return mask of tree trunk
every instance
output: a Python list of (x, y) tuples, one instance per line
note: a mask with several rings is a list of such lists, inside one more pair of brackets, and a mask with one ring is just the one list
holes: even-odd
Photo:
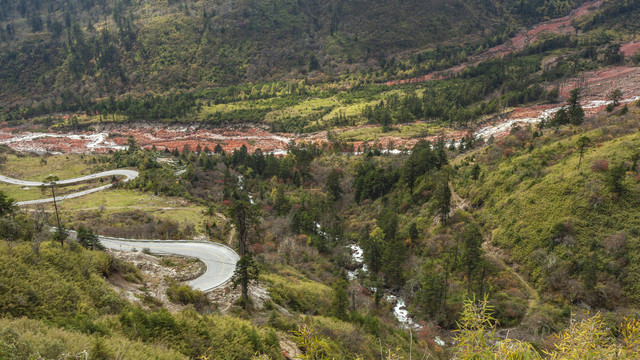
[[(62, 229), (58, 211), (56, 199), (55, 194), (54, 186), (52, 183), (51, 187), (53, 200), (55, 212), (56, 214), (57, 223), (58, 227), (57, 231), (60, 232)], [(65, 245), (64, 244), (64, 239), (61, 235), (60, 238), (61, 246)]]
[(584, 151), (582, 147), (580, 150), (579, 158), (579, 162), (577, 166), (577, 170), (579, 170), (581, 165), (581, 160), (583, 156)]
[(247, 267), (242, 268), (242, 296), (244, 304), (244, 310), (247, 311), (249, 310), (249, 301), (248, 290), (249, 276)]

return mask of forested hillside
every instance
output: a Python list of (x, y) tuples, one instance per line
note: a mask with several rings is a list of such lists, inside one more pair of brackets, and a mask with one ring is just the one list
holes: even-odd
[[(638, 359), (640, 343), (640, 0), (0, 0), (0, 323), (0, 358), (176, 359)], [(229, 259), (210, 251), (223, 247)]]
[(416, 58), (421, 62), (453, 61), (484, 47), (499, 43), (522, 25), (565, 14), (580, 2), (575, 0), (499, 1), (438, 0), (332, 1), (187, 1), (117, 0), (29, 1), (3, 0), (0, 5), (0, 81), (3, 85), (0, 105), (31, 104), (35, 101), (63, 101), (65, 97), (84, 96), (93, 99), (128, 93), (163, 93), (168, 91), (262, 81), (305, 78), (323, 81), (336, 79), (341, 75), (395, 67), (396, 57), (428, 49)]
[(640, 227), (638, 182), (640, 177), (637, 165), (640, 158), (640, 140), (636, 113), (630, 116), (623, 111), (617, 116), (600, 116), (587, 122), (581, 131), (561, 129), (551, 136), (535, 131), (516, 129), (505, 139), (467, 157), (462, 168), (466, 175), (459, 180), (459, 191), (470, 198), (471, 207), (482, 209), (479, 217), (491, 231), (490, 240), (498, 247), (509, 250), (512, 259), (523, 265), (522, 270), (551, 301), (559, 303), (585, 303), (590, 306), (612, 310), (631, 304), (636, 304), (640, 296), (638, 285), (638, 236)]
[[(91, 166), (92, 171), (133, 166), (141, 171), (141, 176), (109, 193), (109, 206), (93, 206), (94, 199), (59, 203), (62, 221), (72, 227), (89, 226), (111, 235), (161, 236), (163, 229), (175, 228), (170, 237), (202, 232), (212, 241), (225, 242), (236, 237), (238, 206), (251, 212), (245, 232), (251, 260), (256, 264), (251, 299), (213, 303), (200, 293), (172, 282), (160, 292), (139, 269), (100, 251), (84, 249), (85, 243), (49, 241), (45, 214), (36, 208), (29, 214), (11, 208), (3, 197), (3, 231), (0, 304), (0, 349), (14, 359), (32, 353), (55, 354), (65, 349), (116, 356), (124, 352), (132, 357), (156, 356), (157, 345), (191, 358), (279, 358), (285, 345), (307, 355), (341, 359), (378, 358), (380, 343), (392, 358), (411, 358), (425, 352), (435, 358), (472, 358), (475, 351), (490, 359), (494, 353), (520, 352), (539, 359), (545, 350), (550, 358), (562, 358), (563, 354), (583, 354), (588, 359), (615, 358), (614, 354), (637, 354), (638, 244), (640, 171), (638, 133), (640, 110), (637, 101), (569, 124), (559, 115), (537, 127), (515, 127), (506, 138), (486, 143), (469, 139), (460, 145), (420, 141), (406, 154), (389, 155), (372, 146), (361, 157), (343, 153), (342, 143), (290, 145), (286, 157), (249, 151), (244, 147), (227, 154), (220, 149), (171, 151), (145, 150), (135, 146), (106, 155), (78, 155), (69, 171)], [(16, 164), (42, 171), (65, 159), (65, 154), (44, 158), (4, 153), (3, 170), (21, 171)], [(173, 222), (188, 216), (183, 208), (168, 220), (160, 218), (169, 199), (178, 197), (198, 206), (196, 226)], [(172, 313), (163, 308), (162, 292), (186, 308)], [(159, 210), (142, 206), (150, 195), (164, 199)], [(411, 321), (394, 315), (401, 301), (406, 303)], [(127, 298), (125, 289), (140, 282), (143, 292)], [(523, 342), (500, 346), (506, 331)], [(134, 197), (132, 209), (118, 206), (124, 197)], [(133, 352), (122, 344), (143, 343)], [(12, 188), (14, 195), (30, 190)], [(571, 346), (578, 340), (589, 346)], [(351, 252), (361, 250), (360, 259)]]

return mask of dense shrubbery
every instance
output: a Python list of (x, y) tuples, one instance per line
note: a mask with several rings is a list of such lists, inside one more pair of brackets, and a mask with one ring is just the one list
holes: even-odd
[[(639, 144), (638, 134), (628, 135), (617, 130), (636, 127), (637, 114), (630, 118), (609, 117), (589, 121), (588, 127), (592, 128), (598, 122), (610, 122), (586, 134), (597, 146), (587, 148), (582, 156), (578, 141), (583, 134), (572, 136), (563, 131), (555, 137), (549, 134), (537, 138), (532, 135), (533, 130), (522, 130), (476, 155), (475, 163), (487, 168), (480, 177), (481, 181), (473, 181), (468, 177), (460, 179), (461, 189), (469, 194), (474, 205), (485, 207), (482, 216), (490, 227), (494, 227), (493, 242), (510, 250), (515, 259), (525, 264), (526, 271), (544, 293), (562, 303), (574, 304), (582, 301), (599, 308), (613, 309), (640, 295), (635, 284), (636, 235), (632, 235), (640, 225), (635, 214), (639, 209), (637, 184), (631, 176), (640, 170), (632, 163)], [(515, 152), (509, 160), (500, 156), (507, 148)], [(578, 170), (577, 164), (581, 155), (584, 166)]]
[(200, 315), (190, 310), (186, 310), (178, 314), (171, 314), (165, 309), (154, 311), (147, 311), (137, 307), (125, 309), (119, 316), (119, 320), (123, 333), (129, 337), (147, 342), (162, 342), (167, 343), (169, 347), (175, 349), (192, 358), (203, 355), (211, 359), (247, 359), (257, 354), (266, 353), (273, 359), (281, 358), (278, 338), (274, 330), (258, 329), (248, 321), (227, 316), (213, 315)]
[[(60, 89), (44, 93), (42, 101), (17, 101), (23, 105), (6, 108), (2, 116), (9, 121), (40, 116), (40, 123), (49, 127), (56, 121), (54, 117), (43, 117), (61, 112), (85, 113), (95, 121), (148, 120), (199, 121), (218, 126), (235, 123), (268, 123), (273, 131), (294, 132), (313, 132), (336, 126), (354, 125), (363, 121), (384, 126), (420, 120), (437, 120), (463, 126), (479, 117), (521, 104), (555, 99), (553, 94), (544, 91), (543, 81), (553, 82), (599, 66), (617, 64), (624, 60), (613, 40), (604, 33), (575, 36), (545, 36), (519, 53), (484, 61), (443, 79), (414, 86), (401, 95), (375, 83), (390, 77), (406, 77), (449, 67), (502, 41), (518, 27), (500, 23), (486, 38), (459, 45), (442, 45), (416, 52), (407, 60), (397, 60), (384, 51), (373, 56), (374, 49), (413, 46), (396, 41), (388, 42), (359, 35), (354, 38), (338, 35), (342, 55), (335, 55), (334, 48), (322, 57), (315, 53), (276, 56), (275, 63), (286, 62), (286, 66), (270, 66), (262, 71), (255, 71), (261, 57), (274, 51), (271, 47), (252, 58), (243, 57), (241, 53), (257, 50), (246, 44), (236, 51), (212, 45), (232, 34), (253, 43), (256, 27), (264, 18), (254, 19), (256, 6), (280, 19), (278, 25), (304, 32), (293, 19), (306, 18), (305, 11), (285, 15), (278, 6), (270, 7), (257, 4), (243, 4), (242, 19), (237, 19), (239, 9), (222, 15), (208, 6), (184, 13), (172, 6), (168, 14), (143, 22), (127, 10), (130, 6), (122, 2), (112, 10), (109, 5), (99, 10), (111, 13), (118, 32), (85, 28), (72, 20), (61, 22), (60, 13), (50, 14), (44, 32), (53, 32), (58, 25), (65, 28), (72, 47), (47, 49), (47, 41), (24, 43), (21, 49), (8, 51), (4, 58), (8, 69), (0, 69), (0, 77), (21, 90), (25, 82), (16, 80), (15, 74), (29, 74), (35, 77), (26, 86), (31, 90), (54, 84)], [(356, 53), (362, 63), (377, 60), (377, 67), (341, 76), (331, 69), (318, 81), (287, 78), (283, 81), (273, 81), (269, 73), (287, 68), (308, 68), (312, 73), (345, 61), (345, 53)], [(535, 1), (536, 5), (511, 2), (503, 8), (515, 15), (519, 23), (567, 13), (577, 1)], [(349, 13), (363, 4), (342, 4), (334, 8), (329, 4), (313, 12), (331, 18), (333, 32), (340, 28), (337, 12)], [(306, 101), (335, 97), (340, 105), (330, 102), (309, 113), (302, 113), (298, 107)], [(346, 108), (357, 102), (367, 106), (361, 114), (335, 113), (330, 119), (326, 117), (337, 105)], [(558, 48), (566, 52), (539, 74), (541, 58)], [(60, 71), (75, 80), (86, 79), (75, 88), (58, 84), (64, 76), (54, 76)], [(288, 32), (273, 31), (268, 37), (272, 42), (292, 41)], [(478, 11), (492, 13), (491, 6), (467, 4), (447, 16), (476, 7)], [(33, 61), (30, 52), (42, 53), (48, 61)], [(464, 26), (448, 29), (454, 33), (471, 31)], [(209, 105), (232, 104), (229, 108), (212, 110)], [(411, 7), (411, 18), (417, 16), (414, 7), (404, 3), (400, 8)], [(287, 4), (281, 6), (292, 10), (303, 5)], [(78, 127), (77, 123), (70, 122), (55, 125)], [(322, 26), (312, 31), (327, 35)], [(432, 17), (431, 13), (419, 12), (421, 17)], [(190, 48), (200, 49), (195, 55), (188, 52)], [(27, 90), (9, 92), (19, 96)], [(66, 45), (58, 32), (59, 45)], [(135, 87), (142, 80), (144, 91)], [(13, 13), (14, 8), (9, 6), (6, 14)], [(460, 18), (455, 21), (465, 23), (470, 20)], [(249, 82), (237, 86), (238, 79)], [(261, 32), (259, 43), (266, 42)], [(615, 6), (607, 5), (605, 13)], [(368, 106), (374, 99), (378, 105)], [(374, 42), (376, 47), (363, 45)], [(28, 20), (40, 19), (35, 15)]]
[(109, 273), (111, 260), (107, 254), (84, 250), (76, 245), (70, 244), (64, 248), (52, 243), (44, 243), (36, 254), (27, 244), (15, 245), (11, 255), (1, 252), (0, 271), (4, 280), (0, 286), (0, 312), (6, 316), (20, 317), (25, 316), (53, 321), (59, 324), (67, 324), (73, 328), (78, 317), (87, 316), (91, 318), (104, 314), (118, 313), (125, 303), (106, 284), (102, 276)]
[(190, 286), (186, 285), (182, 285), (176, 282), (172, 282), (166, 291), (168, 297), (170, 301), (176, 303), (186, 305), (191, 304), (198, 309), (201, 309), (209, 305), (209, 301), (206, 296), (202, 291), (194, 290)]
[(33, 358), (37, 356), (43, 358), (54, 359), (63, 356), (73, 356), (82, 357), (86, 354), (93, 359), (111, 359), (119, 356), (134, 360), (159, 359), (173, 360), (178, 359), (188, 359), (188, 357), (174, 350), (169, 349), (164, 345), (154, 344), (152, 345), (129, 339), (121, 335), (109, 334), (109, 336), (91, 335), (85, 334), (75, 331), (66, 330), (52, 326), (44, 321), (23, 318), (17, 319), (0, 318), (0, 358), (14, 360)]
[(511, 339), (501, 340), (496, 335), (496, 322), (492, 315), (492, 308), (486, 300), (477, 302), (473, 300), (465, 301), (460, 322), (460, 328), (456, 337), (457, 344), (455, 357), (459, 359), (594, 359), (636, 359), (640, 345), (640, 321), (632, 319), (626, 319), (621, 323), (615, 325), (616, 329), (611, 329), (602, 315), (598, 313), (580, 321), (572, 320), (567, 330), (555, 335), (554, 344), (547, 349), (542, 351), (529, 343)]

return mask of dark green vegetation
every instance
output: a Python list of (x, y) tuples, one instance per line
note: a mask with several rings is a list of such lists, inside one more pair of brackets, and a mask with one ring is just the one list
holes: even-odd
[[(22, 212), (0, 191), (0, 230), (4, 243), (0, 251), (0, 357), (19, 359), (35, 355), (56, 358), (63, 352), (87, 350), (92, 358), (282, 358), (287, 338), (308, 358), (374, 359), (386, 352), (389, 358), (447, 357), (472, 358), (465, 350), (484, 352), (476, 358), (513, 350), (493, 341), (494, 320), (471, 313), (485, 296), (500, 327), (518, 327), (530, 340), (528, 358), (539, 358), (538, 349), (562, 351), (545, 336), (569, 328), (560, 344), (570, 350), (596, 348), (611, 350), (637, 332), (619, 325), (624, 316), (637, 319), (640, 296), (640, 163), (639, 113), (637, 104), (610, 107), (607, 114), (586, 118), (576, 90), (554, 119), (539, 128), (516, 128), (504, 139), (486, 145), (467, 136), (460, 146), (447, 146), (443, 138), (434, 143), (418, 142), (409, 153), (389, 157), (376, 148), (360, 148), (362, 156), (344, 155), (355, 150), (348, 135), (327, 134), (328, 143), (291, 145), (283, 158), (242, 148), (226, 155), (221, 149), (142, 150), (131, 143), (128, 150), (82, 158), (92, 171), (123, 167), (139, 168), (141, 177), (114, 190), (181, 198), (202, 209), (202, 230), (140, 210), (103, 214), (100, 208), (48, 220), (43, 211)], [(520, 52), (486, 60), (441, 80), (392, 88), (380, 85), (380, 81), (417, 76), (459, 64), (513, 35), (518, 26), (567, 13), (578, 1), (410, 1), (246, 1), (242, 2), (168, 1), (0, 1), (0, 116), (12, 125), (30, 121), (44, 129), (82, 129), (104, 122), (148, 120), (199, 122), (216, 125), (266, 123), (275, 131), (309, 132), (356, 124), (377, 124), (383, 132), (396, 131), (392, 125), (422, 120), (461, 127), (515, 105), (558, 101), (560, 83), (587, 70), (633, 62), (620, 54), (618, 41), (637, 29), (639, 0), (606, 1), (601, 10), (575, 23), (582, 33), (543, 36)], [(182, 310), (171, 313), (149, 293), (139, 304), (131, 304), (110, 287), (105, 279), (115, 274), (135, 284), (145, 282), (137, 268), (103, 253), (92, 229), (123, 236), (169, 238), (192, 237), (203, 231), (210, 240), (236, 245), (242, 257), (235, 279), (242, 300), (219, 309), (201, 293), (172, 282), (165, 293)], [(421, 330), (408, 334), (393, 318), (388, 293), (402, 296)], [(438, 330), (462, 329), (460, 340), (481, 341), (446, 351), (433, 341)], [(77, 243), (50, 233), (46, 226), (69, 222), (78, 227)], [(573, 314), (584, 315), (588, 308), (605, 314), (583, 324), (599, 331), (590, 333), (570, 322)], [(353, 261), (348, 245), (361, 246), (367, 271)], [(267, 288), (268, 298), (252, 296), (251, 285)], [(615, 331), (600, 336), (605, 321)], [(638, 349), (630, 340), (624, 352)], [(616, 103), (622, 95), (613, 92), (609, 96)], [(64, 120), (60, 112), (77, 115)]]
[(520, 25), (565, 14), (580, 1), (575, 0), (497, 1), (453, 1), (431, 0), (427, 2), (387, 0), (381, 2), (336, 0), (332, 1), (244, 1), (231, 4), (219, 1), (93, 0), (54, 1), (49, 2), (6, 0), (0, 3), (0, 37), (2, 49), (2, 82), (8, 85), (3, 102), (17, 100), (35, 91), (45, 99), (55, 99), (66, 94), (88, 95), (94, 98), (132, 91), (164, 92), (172, 89), (188, 89), (213, 85), (226, 85), (308, 75), (321, 78), (367, 69), (372, 61), (379, 68), (394, 69), (395, 54), (401, 51), (422, 49), (450, 39), (467, 38), (471, 44), (467, 48), (446, 46), (418, 53), (415, 58), (423, 62), (455, 61), (461, 51), (472, 52), (479, 47), (498, 42)]
[[(164, 352), (163, 358), (194, 358), (214, 349), (227, 354), (221, 358), (245, 359), (257, 352), (263, 352), (278, 358), (278, 340), (273, 330), (261, 329), (237, 318), (217, 315), (201, 315), (192, 310), (171, 314), (165, 309), (150, 311), (130, 305), (111, 289), (102, 276), (119, 271), (117, 261), (103, 253), (85, 250), (74, 246), (63, 248), (54, 243), (44, 242), (36, 254), (29, 244), (16, 245), (9, 257), (4, 249), (2, 255), (2, 302), (0, 306), (3, 316), (0, 340), (0, 353), (6, 359), (18, 359), (30, 357), (38, 350), (43, 356), (56, 358), (63, 352), (76, 348), (78, 353), (85, 349), (95, 358), (112, 358), (119, 354), (125, 354), (126, 358), (153, 358)], [(127, 344), (138, 342), (137, 349), (129, 349)], [(226, 341), (230, 336), (237, 339), (232, 343)], [(56, 336), (48, 337), (46, 332), (54, 332)], [(50, 326), (58, 326), (57, 330), (51, 330)], [(35, 321), (27, 321), (24, 317), (31, 318)], [(166, 344), (158, 349), (160, 343)]]
[[(492, 243), (508, 250), (514, 260), (524, 265), (523, 271), (550, 301), (557, 304), (572, 304), (583, 302), (595, 307), (613, 310), (638, 301), (637, 264), (640, 221), (638, 215), (639, 195), (637, 159), (640, 155), (640, 139), (637, 132), (637, 106), (629, 110), (635, 114), (602, 116), (587, 120), (580, 130), (561, 128), (554, 134), (541, 133), (535, 130), (520, 129), (499, 143), (475, 153), (463, 161), (461, 169), (466, 175), (459, 180), (458, 188), (461, 194), (469, 197), (472, 206), (481, 208), (478, 216), (488, 229), (492, 229)], [(478, 180), (473, 180), (469, 174), (476, 164), (482, 169)]]
[[(65, 351), (86, 350), (94, 358), (110, 358), (126, 354), (126, 358), (149, 358), (153, 347), (160, 344), (171, 349), (166, 356), (171, 358), (204, 356), (209, 359), (245, 359), (261, 355), (274, 359), (281, 358), (279, 335), (294, 340), (300, 327), (306, 326), (314, 331), (321, 342), (317, 351), (330, 358), (349, 359), (358, 354), (366, 358), (377, 357), (380, 338), (386, 347), (405, 355), (410, 351), (406, 333), (395, 328), (386, 308), (377, 309), (386, 320), (381, 319), (365, 306), (354, 312), (347, 294), (347, 283), (342, 278), (340, 265), (330, 264), (318, 272), (309, 270), (324, 263), (315, 246), (326, 252), (338, 249), (346, 256), (338, 241), (323, 245), (327, 237), (316, 236), (313, 247), (297, 240), (290, 224), (280, 230), (277, 222), (291, 222), (291, 213), (298, 202), (290, 198), (292, 190), (308, 201), (318, 183), (310, 164), (323, 153), (320, 149), (292, 148), (292, 154), (284, 159), (239, 151), (229, 155), (210, 155), (186, 151), (176, 156), (132, 148), (128, 151), (87, 159), (88, 163), (98, 167), (137, 166), (142, 170), (142, 177), (127, 186), (177, 194), (194, 199), (209, 207), (208, 232), (212, 238), (226, 239), (229, 229), (217, 214), (228, 206), (233, 209), (236, 194), (244, 187), (260, 206), (259, 218), (265, 220), (257, 227), (247, 222), (245, 254), (254, 254), (262, 274), (259, 280), (271, 291), (271, 298), (256, 309), (249, 300), (232, 307), (232, 315), (223, 315), (200, 293), (174, 282), (167, 290), (168, 299), (177, 304), (190, 304), (181, 312), (170, 313), (148, 294), (140, 305), (133, 305), (113, 291), (104, 278), (115, 274), (135, 283), (144, 282), (135, 267), (120, 262), (105, 253), (80, 247), (97, 248), (92, 230), (78, 228), (78, 241), (53, 242), (45, 226), (46, 218), (40, 211), (27, 216), (10, 207), (11, 200), (5, 200), (3, 221), (7, 223), (6, 245), (0, 252), (2, 259), (2, 308), (3, 326), (12, 328), (0, 342), (0, 349), (9, 358), (17, 359), (37, 351), (54, 357)], [(298, 223), (311, 233), (317, 215), (305, 214)], [(334, 196), (342, 188), (340, 175), (334, 175)], [(189, 170), (181, 175), (175, 175), (175, 166), (184, 166)], [(413, 343), (414, 357), (426, 346)], [(129, 351), (123, 344), (142, 344), (134, 351)], [(273, 243), (280, 234), (287, 235), (277, 245)], [(173, 187), (163, 187), (159, 180), (171, 182)], [(328, 204), (327, 195), (316, 199), (321, 203)], [(236, 238), (240, 230), (239, 222), (234, 220)], [(50, 342), (43, 339), (50, 332), (55, 332)], [(279, 209), (282, 215), (277, 216), (269, 204)], [(171, 158), (174, 162), (157, 162), (162, 158)], [(265, 193), (257, 195), (256, 188), (263, 188)], [(243, 176), (243, 186), (238, 180), (238, 174)], [(278, 251), (290, 252), (280, 257)], [(354, 336), (362, 341), (353, 343)], [(237, 209), (229, 212), (232, 217)]]
[[(580, 125), (557, 125), (550, 129), (515, 129), (502, 141), (487, 145), (471, 142), (458, 149), (440, 143), (418, 143), (410, 154), (390, 156), (373, 149), (358, 157), (342, 154), (341, 144), (291, 146), (289, 154), (281, 158), (241, 149), (230, 154), (189, 151), (174, 154), (140, 149), (132, 145), (129, 150), (86, 159), (102, 168), (132, 166), (141, 169), (141, 177), (124, 186), (162, 194), (180, 195), (208, 208), (207, 231), (212, 240), (227, 241), (231, 230), (221, 215), (227, 208), (236, 238), (244, 236), (245, 255), (253, 262), (239, 282), (263, 284), (271, 296), (257, 304), (251, 295), (234, 306), (233, 314), (243, 314), (246, 320), (218, 313), (201, 294), (174, 283), (166, 293), (174, 303), (195, 305), (173, 315), (164, 309), (144, 310), (128, 303), (107, 287), (103, 277), (118, 272), (136, 282), (136, 270), (94, 250), (86, 250), (72, 242), (49, 242), (40, 217), (26, 216), (5, 205), (6, 245), (2, 251), (4, 271), (2, 314), (7, 318), (25, 316), (39, 321), (3, 320), (22, 324), (17, 329), (37, 328), (47, 332), (58, 326), (59, 336), (83, 339), (91, 335), (88, 345), (117, 351), (105, 336), (148, 344), (162, 343), (185, 356), (217, 358), (232, 353), (243, 359), (260, 352), (276, 359), (280, 356), (278, 332), (300, 343), (313, 340), (319, 348), (300, 347), (309, 354), (318, 352), (334, 358), (377, 357), (378, 338), (405, 358), (409, 351), (408, 333), (396, 329), (384, 293), (393, 292), (405, 298), (415, 319), (426, 327), (413, 336), (412, 350), (444, 357), (448, 356), (432, 340), (431, 330), (437, 326), (454, 329), (463, 315), (462, 300), (487, 297), (501, 326), (518, 326), (536, 339), (536, 346), (552, 349), (542, 336), (565, 329), (572, 312), (582, 312), (584, 304), (605, 313), (612, 323), (637, 313), (638, 285), (639, 169), (638, 106), (585, 119)], [(346, 245), (356, 242), (363, 248), (367, 271), (358, 272), (356, 283), (347, 281), (344, 269), (356, 269)], [(239, 200), (255, 212), (240, 236)], [(80, 230), (82, 245), (95, 247), (90, 230)], [(17, 346), (28, 335), (25, 329), (4, 341)], [(188, 170), (176, 176), (177, 167)], [(241, 339), (230, 344), (228, 336)]]
[[(362, 124), (374, 124), (382, 126), (383, 132), (390, 131), (390, 125), (411, 123), (417, 120), (430, 120), (449, 125), (466, 126), (481, 117), (498, 113), (509, 107), (536, 102), (556, 102), (558, 95), (557, 86), (562, 80), (599, 67), (625, 63), (618, 46), (612, 45), (612, 37), (599, 31), (593, 31), (584, 35), (576, 36), (555, 35), (543, 38), (520, 52), (496, 59), (488, 59), (449, 78), (406, 87), (399, 90), (354, 79), (348, 80), (352, 86), (341, 90), (330, 83), (311, 84), (306, 81), (296, 82), (285, 81), (264, 83), (260, 85), (245, 85), (169, 92), (163, 95), (111, 96), (105, 99), (95, 99), (92, 95), (68, 94), (52, 101), (45, 101), (20, 107), (9, 107), (3, 117), (18, 124), (24, 119), (36, 117), (36, 122), (45, 128), (76, 129), (103, 122), (134, 121), (141, 119), (168, 120), (190, 122), (196, 121), (214, 125), (257, 123), (267, 123), (274, 131), (297, 132), (310, 132), (342, 126)], [(48, 115), (60, 111), (85, 113), (66, 120)], [(545, 58), (558, 52), (567, 53), (554, 61), (553, 66), (541, 66)]]
[[(33, 118), (44, 127), (75, 129), (101, 122), (148, 120), (199, 121), (214, 125), (234, 123), (267, 123), (274, 131), (309, 132), (340, 126), (367, 123), (382, 125), (384, 132), (393, 124), (430, 120), (464, 126), (482, 116), (497, 113), (508, 107), (534, 102), (556, 101), (557, 91), (549, 91), (563, 79), (597, 67), (623, 63), (616, 36), (602, 30), (613, 25), (598, 19), (605, 13), (625, 19), (614, 25), (619, 35), (635, 32), (631, 14), (639, 5), (637, 1), (605, 2), (602, 10), (580, 22), (585, 34), (543, 36), (524, 50), (501, 58), (488, 58), (450, 78), (412, 86), (397, 92), (376, 84), (386, 80), (413, 77), (459, 64), (514, 35), (520, 26), (568, 13), (580, 1), (431, 1), (427, 3), (386, 0), (372, 5), (367, 1), (242, 2), (231, 4), (199, 1), (161, 3), (153, 1), (72, 1), (61, 3), (3, 1), (0, 13), (0, 65), (0, 81), (4, 86), (0, 101), (4, 119), (16, 121)], [(542, 60), (549, 55), (560, 55), (553, 63), (542, 66)], [(65, 120), (54, 114), (72, 111), (77, 117)], [(465, 39), (459, 46), (446, 43), (446, 39)]]

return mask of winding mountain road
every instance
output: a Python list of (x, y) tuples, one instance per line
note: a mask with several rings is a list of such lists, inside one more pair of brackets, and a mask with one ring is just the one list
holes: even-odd
[[(124, 251), (130, 251), (146, 249), (155, 254), (170, 254), (198, 258), (206, 265), (206, 271), (201, 275), (187, 283), (194, 288), (203, 291), (212, 290), (228, 282), (234, 274), (236, 264), (240, 257), (229, 247), (220, 244), (203, 241), (177, 240), (138, 240), (98, 236), (102, 244), (109, 249)], [(71, 179), (56, 181), (57, 185), (67, 185), (104, 177), (125, 176), (124, 182), (137, 178), (139, 174), (136, 170), (116, 169)], [(0, 175), (0, 182), (31, 187), (48, 186), (49, 183), (20, 180)], [(103, 186), (62, 196), (56, 197), (56, 201), (78, 197), (95, 192), (105, 190), (113, 185), (109, 184)], [(52, 198), (27, 201), (15, 202), (16, 206), (22, 206), (41, 203), (54, 202)], [(76, 236), (75, 232), (71, 232), (72, 236)]]
[(203, 262), (206, 266), (206, 270), (202, 275), (195, 279), (187, 283), (194, 288), (202, 291), (206, 291), (214, 289), (228, 282), (234, 274), (235, 266), (240, 257), (230, 248), (220, 244), (210, 242), (181, 240), (140, 240), (124, 239), (101, 236), (99, 236), (101, 243), (106, 247), (114, 250), (129, 251), (147, 249), (152, 253), (157, 254), (167, 254), (178, 255), (197, 258)]
[[(98, 173), (70, 179), (61, 180), (54, 182), (58, 185), (68, 185), (104, 177), (123, 176), (126, 178), (121, 181), (126, 182), (138, 177), (139, 173), (135, 170), (119, 169), (114, 170), (110, 170)], [(0, 182), (3, 182), (16, 185), (32, 187), (46, 186), (50, 183), (28, 181), (16, 179), (0, 175)], [(108, 184), (106, 185), (90, 189), (62, 196), (56, 198), (57, 201), (74, 198), (82, 196), (107, 189), (113, 186), (113, 184)], [(53, 202), (53, 198), (47, 198), (45, 199), (41, 199), (17, 202), (15, 204), (20, 206)]]

